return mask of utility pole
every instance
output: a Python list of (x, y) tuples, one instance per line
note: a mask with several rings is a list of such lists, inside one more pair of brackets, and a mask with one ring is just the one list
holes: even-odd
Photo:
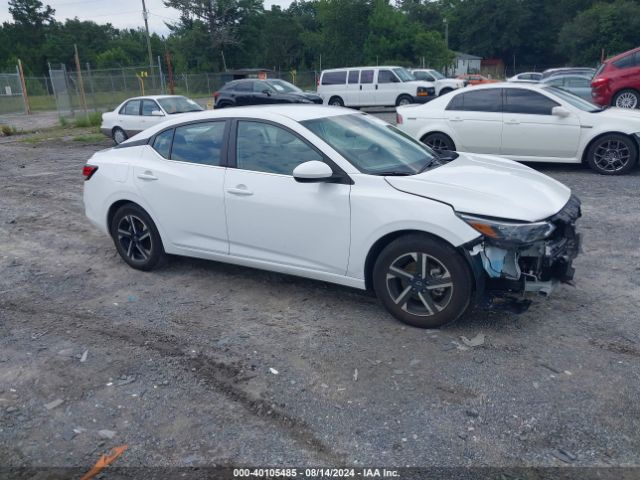
[(148, 54), (148, 64), (151, 71), (151, 75), (154, 85), (155, 83), (154, 74), (153, 59), (151, 45), (149, 30), (148, 23), (148, 13), (146, 7), (145, 0), (142, 0), (143, 12), (143, 17), (145, 25), (146, 37), (147, 46)]

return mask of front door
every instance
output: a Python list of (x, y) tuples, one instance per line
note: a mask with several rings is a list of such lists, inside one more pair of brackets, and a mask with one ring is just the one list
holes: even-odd
[(567, 117), (552, 115), (552, 108), (561, 105), (541, 93), (529, 90), (516, 88), (504, 88), (504, 97), (502, 142), (501, 153), (509, 157), (530, 157), (534, 160), (552, 160), (556, 158), (576, 158), (580, 137), (580, 123), (578, 118), (574, 113)]
[(226, 121), (208, 121), (181, 126), (165, 131), (156, 136), (152, 146), (146, 148), (140, 160), (134, 169), (134, 180), (142, 198), (146, 201), (152, 216), (158, 222), (164, 233), (163, 241), (169, 250), (181, 249), (183, 254), (189, 251), (204, 253), (228, 253), (228, 242), (223, 193), (225, 170), (223, 158)]
[(323, 161), (322, 155), (294, 133), (280, 126), (260, 121), (238, 120), (237, 125), (237, 139), (234, 151), (237, 168), (228, 168), (224, 186), (231, 255), (314, 271), (344, 275), (347, 269), (350, 234), (350, 207), (349, 203), (350, 185), (331, 183), (297, 183), (291, 174), (298, 164), (313, 160)]
[(378, 72), (376, 87), (376, 104), (384, 106), (394, 106), (398, 95), (398, 86), (400, 83), (400, 79), (391, 70), (381, 69)]

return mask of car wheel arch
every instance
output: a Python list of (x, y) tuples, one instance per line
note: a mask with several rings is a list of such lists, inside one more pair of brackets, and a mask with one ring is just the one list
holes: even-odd
[(404, 229), (387, 233), (374, 242), (370, 248), (365, 259), (364, 270), (365, 288), (369, 291), (373, 291), (373, 271), (376, 260), (385, 247), (395, 240), (401, 237), (414, 234), (418, 234), (428, 236), (436, 240), (441, 241), (449, 245), (453, 248), (457, 248), (445, 239), (432, 233), (416, 229)]
[(432, 130), (424, 132), (418, 137), (420, 142), (424, 143), (424, 139), (429, 135), (436, 134), (440, 134), (445, 136), (449, 138), (453, 144), (454, 146), (454, 150), (458, 148), (459, 145), (456, 138), (450, 133), (452, 132), (448, 132), (443, 129), (440, 129), (436, 130)]
[[(622, 92), (626, 91), (630, 91), (636, 94), (636, 95), (640, 100), (640, 90), (636, 88), (632, 87), (622, 87), (624, 88), (620, 88), (611, 95), (611, 99), (610, 104), (611, 106), (615, 107), (616, 101), (617, 96)], [(636, 109), (640, 108), (640, 104), (636, 105)]]
[(111, 223), (115, 214), (122, 206), (130, 204), (138, 207), (142, 209), (149, 216), (156, 226), (161, 237), (164, 238), (164, 230), (159, 223), (157, 219), (150, 210), (138, 201), (127, 198), (122, 198), (111, 203), (107, 211), (106, 224), (108, 230), (110, 229)]
[(588, 160), (587, 155), (593, 144), (603, 137), (609, 135), (619, 135), (624, 136), (632, 140), (636, 145), (640, 152), (640, 139), (634, 135), (630, 134), (620, 131), (613, 131), (604, 131), (599, 133), (587, 142), (582, 152), (581, 159), (581, 164), (587, 164)]

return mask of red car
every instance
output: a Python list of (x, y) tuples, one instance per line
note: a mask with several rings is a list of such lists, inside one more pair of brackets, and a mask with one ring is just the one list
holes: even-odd
[(593, 102), (603, 106), (613, 106), (621, 108), (640, 108), (640, 48), (636, 48), (606, 60), (595, 73), (591, 83)]

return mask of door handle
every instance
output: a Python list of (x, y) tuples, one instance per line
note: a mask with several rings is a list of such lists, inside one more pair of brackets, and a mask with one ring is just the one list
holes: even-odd
[(505, 121), (505, 124), (512, 125), (516, 125), (520, 124), (520, 122), (514, 119), (509, 120)]
[(362, 90), (362, 85), (361, 86), (360, 84), (359, 89)]
[(378, 84), (376, 84), (375, 87), (376, 91), (378, 88)]
[(136, 176), (139, 178), (139, 179), (151, 181), (158, 180), (158, 177), (154, 176), (151, 171), (146, 171), (143, 173), (141, 173)]
[(249, 196), (253, 195), (253, 192), (249, 190), (248, 189), (245, 185), (239, 185), (235, 188), (229, 188), (228, 187), (227, 192), (231, 194), (245, 196)]
[(454, 117), (450, 119), (450, 121), (455, 122), (461, 122), (464, 120), (460, 117)]

